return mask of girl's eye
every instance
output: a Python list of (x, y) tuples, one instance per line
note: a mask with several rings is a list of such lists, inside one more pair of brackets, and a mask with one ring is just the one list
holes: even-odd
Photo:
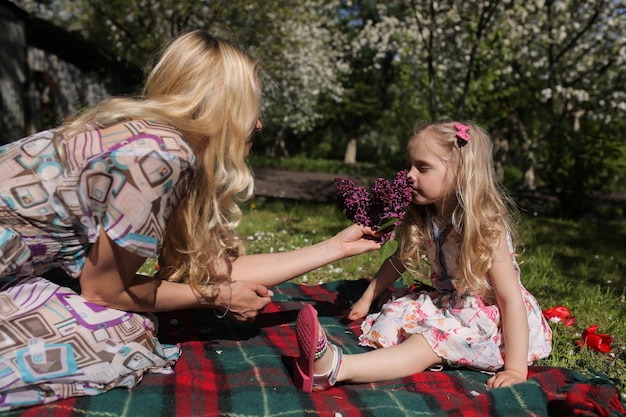
[(421, 165), (417, 167), (418, 171), (423, 172), (425, 172), (430, 168), (426, 165)]

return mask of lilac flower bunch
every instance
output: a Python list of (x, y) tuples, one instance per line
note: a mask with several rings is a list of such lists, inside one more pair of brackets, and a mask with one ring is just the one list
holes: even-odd
[(337, 191), (337, 199), (340, 210), (344, 212), (347, 218), (357, 224), (368, 226), (382, 234), (378, 241), (383, 244), (393, 239), (395, 226), (400, 225), (404, 219), (405, 210), (412, 200), (412, 188), (413, 180), (407, 176), (407, 170), (398, 172), (393, 182), (384, 178), (378, 178), (374, 183), (369, 191), (363, 186), (356, 186), (353, 180), (348, 178), (335, 178), (333, 182)]

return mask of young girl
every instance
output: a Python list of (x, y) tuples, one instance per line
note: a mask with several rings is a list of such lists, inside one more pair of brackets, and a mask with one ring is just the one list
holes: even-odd
[(488, 387), (500, 387), (526, 381), (528, 364), (549, 354), (551, 350), (551, 331), (535, 298), (521, 285), (512, 242), (514, 231), (505, 199), (498, 186), (493, 168), (491, 139), (483, 129), (472, 123), (441, 122), (420, 127), (407, 144), (411, 167), (408, 175), (413, 179), (413, 202), (409, 207), (403, 225), (399, 227), (400, 243), (398, 251), (385, 261), (363, 294), (350, 311), (347, 317), (353, 320), (365, 317), (374, 300), (408, 269), (422, 277), (429, 263), (432, 287), (429, 291), (411, 294), (386, 302), (379, 313), (368, 315), (363, 323), (360, 344), (376, 349), (362, 354), (343, 355), (340, 348), (329, 343), (312, 306), (306, 304), (297, 317), (296, 330), (300, 353), (294, 368), (294, 381), (304, 391), (326, 389), (338, 382), (365, 383), (407, 376), (443, 363), (466, 366), (495, 373), (487, 382)]

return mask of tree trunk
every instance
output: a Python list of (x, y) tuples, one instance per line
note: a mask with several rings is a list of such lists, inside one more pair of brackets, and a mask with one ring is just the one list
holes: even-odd
[(535, 159), (533, 149), (533, 140), (528, 135), (524, 125), (517, 115), (518, 114), (514, 114), (513, 119), (522, 139), (522, 148), (526, 156), (523, 184), (522, 188), (532, 191), (536, 189), (535, 175), (534, 171), (535, 167)]
[(344, 163), (349, 164), (356, 164), (357, 160), (357, 142), (355, 138), (351, 138), (348, 143), (346, 149), (344, 159)]

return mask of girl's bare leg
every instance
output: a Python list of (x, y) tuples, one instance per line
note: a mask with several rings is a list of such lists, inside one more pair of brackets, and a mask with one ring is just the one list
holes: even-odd
[[(441, 358), (437, 356), (425, 339), (422, 335), (416, 334), (411, 336), (402, 343), (392, 347), (378, 349), (359, 354), (344, 355), (342, 364), (336, 381), (362, 383), (375, 382), (408, 376), (425, 370), (434, 365), (442, 362)], [(324, 356), (314, 362), (313, 370), (316, 375), (324, 373), (332, 366), (333, 352), (329, 349)]]

